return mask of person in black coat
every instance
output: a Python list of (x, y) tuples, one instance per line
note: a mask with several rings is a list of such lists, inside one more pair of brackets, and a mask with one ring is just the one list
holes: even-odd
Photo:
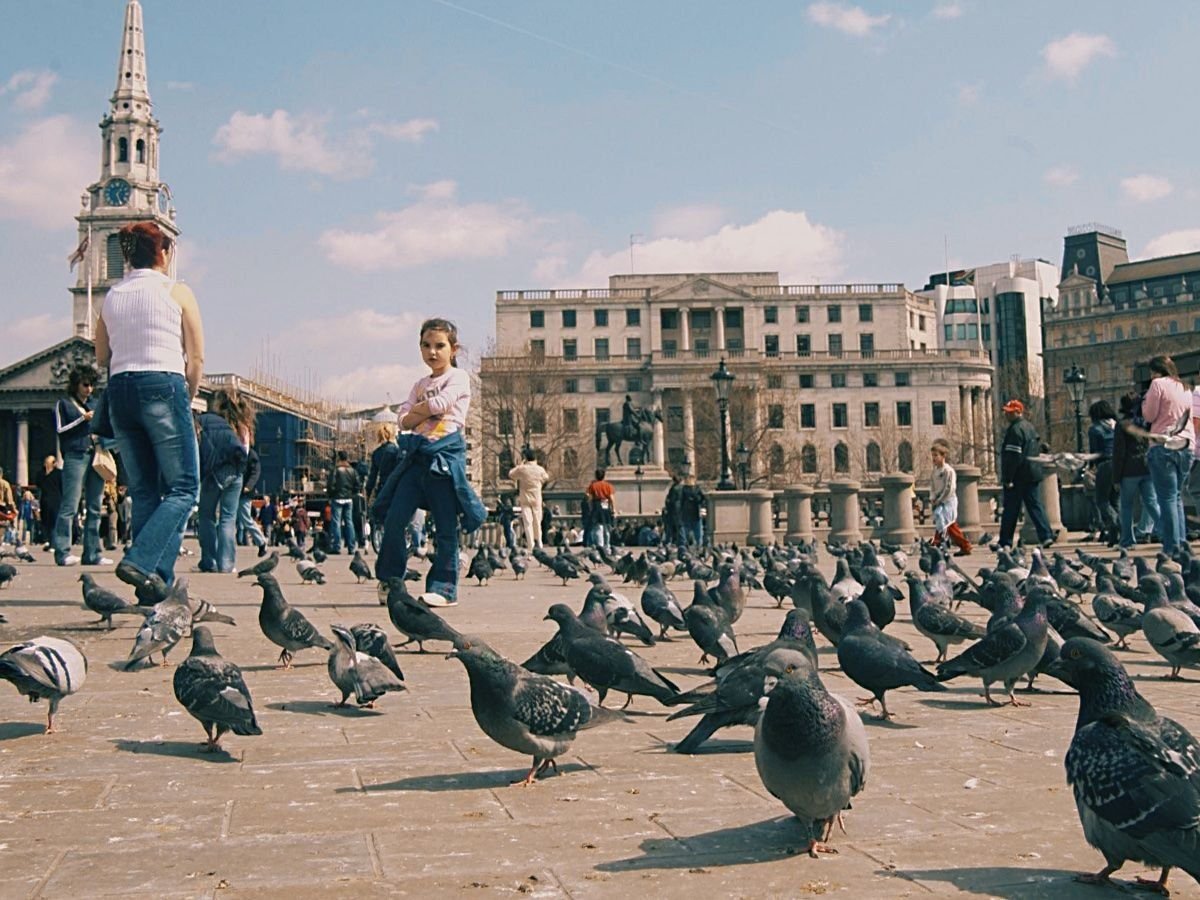
[(54, 530), (62, 497), (62, 472), (56, 465), (57, 459), (53, 456), (47, 456), (44, 460), (42, 469), (36, 476), (34, 481), (38, 491), (40, 510), (41, 542), (48, 547)]
[(1035, 429), (1023, 416), (1024, 404), (1013, 398), (1004, 405), (1003, 410), (1010, 423), (1002, 441), (1001, 464), (1001, 479), (1003, 487), (1002, 503), (1003, 507), (999, 538), (999, 546), (1011, 548), (1022, 503), (1036, 530), (1039, 542), (1045, 547), (1052, 545), (1057, 536), (1051, 529), (1039, 497), (1039, 485), (1045, 476), (1041, 464), (1032, 459), (1042, 453), (1042, 443)]

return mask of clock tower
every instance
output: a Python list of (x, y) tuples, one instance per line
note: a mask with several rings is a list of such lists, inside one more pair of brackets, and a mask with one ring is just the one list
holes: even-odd
[(170, 189), (159, 177), (159, 140), (162, 127), (152, 113), (152, 105), (148, 88), (142, 9), (138, 0), (127, 0), (116, 84), (109, 110), (99, 124), (102, 139), (100, 177), (82, 196), (82, 209), (76, 218), (79, 230), (79, 249), (71, 261), (79, 263), (77, 284), (71, 288), (73, 304), (73, 334), (91, 339), (98, 306), (109, 288), (124, 276), (125, 268), (117, 232), (126, 225), (138, 221), (154, 221), (175, 240), (179, 235)]

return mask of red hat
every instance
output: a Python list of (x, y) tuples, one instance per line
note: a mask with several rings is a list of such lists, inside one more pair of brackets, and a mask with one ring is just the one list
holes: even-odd
[(1016, 399), (1011, 399), (1002, 408), (1005, 413), (1010, 413), (1023, 414), (1025, 408), (1022, 402)]

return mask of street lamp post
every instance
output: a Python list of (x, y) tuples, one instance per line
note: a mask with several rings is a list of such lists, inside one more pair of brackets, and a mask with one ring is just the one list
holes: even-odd
[(643, 513), (643, 508), (642, 504), (643, 496), (643, 487), (644, 471), (639, 463), (634, 473), (637, 488), (638, 504), (638, 512), (639, 518)]
[(733, 490), (737, 487), (732, 480), (728, 447), (728, 410), (730, 389), (735, 377), (733, 373), (729, 372), (722, 356), (718, 368), (710, 377), (714, 384), (717, 396), (720, 419), (720, 477), (715, 490), (724, 491)]
[(1073, 365), (1068, 369), (1064, 371), (1063, 381), (1074, 405), (1076, 445), (1076, 451), (1082, 453), (1083, 447), (1082, 414), (1081, 409), (1086, 386), (1086, 373), (1077, 366)]
[(750, 451), (746, 446), (744, 440), (739, 442), (735, 452), (742, 491), (746, 490), (748, 486), (749, 465)]

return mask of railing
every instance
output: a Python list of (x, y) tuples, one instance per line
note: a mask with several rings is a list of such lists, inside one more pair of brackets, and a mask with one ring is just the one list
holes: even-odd
[(598, 289), (555, 289), (509, 290), (497, 291), (496, 297), (498, 302), (513, 301), (547, 300), (602, 300), (615, 299), (648, 300), (651, 296), (652, 288), (600, 288)]
[[(784, 285), (747, 285), (734, 283), (732, 287), (757, 297), (835, 296), (858, 295), (898, 294), (906, 292), (904, 283), (808, 284)], [(615, 299), (650, 300), (656, 288), (597, 288), (593, 289), (529, 289), (496, 291), (497, 302), (555, 300), (604, 300)], [(660, 285), (659, 290), (668, 285)]]
[(817, 351), (767, 351), (754, 348), (720, 349), (659, 350), (628, 357), (624, 354), (610, 354), (606, 356), (524, 356), (484, 357), (481, 361), (481, 374), (490, 374), (492, 366), (511, 360), (521, 360), (539, 364), (563, 364), (585, 368), (591, 366), (619, 369), (621, 363), (639, 363), (656, 362), (685, 363), (696, 361), (711, 362), (719, 358), (746, 360), (768, 360), (774, 363), (803, 361), (822, 362), (833, 361), (852, 362), (960, 360), (990, 364), (989, 352), (975, 347), (925, 350), (916, 349)]
[(905, 293), (904, 283), (879, 283), (873, 284), (859, 283), (857, 284), (806, 284), (771, 286), (758, 285), (740, 288), (756, 296), (765, 297), (785, 296), (789, 297), (804, 296), (818, 297), (825, 296), (841, 296), (851, 294), (861, 294), (868, 295)]

